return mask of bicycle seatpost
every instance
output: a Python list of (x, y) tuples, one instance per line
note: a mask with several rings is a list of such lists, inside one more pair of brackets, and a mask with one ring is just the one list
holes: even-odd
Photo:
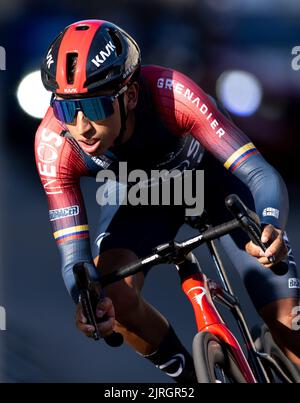
[[(89, 274), (84, 262), (78, 262), (73, 267), (73, 271), (77, 288), (80, 296), (80, 300), (82, 307), (84, 316), (87, 318), (87, 323), (94, 326), (95, 330), (93, 333), (93, 339), (97, 341), (100, 337), (97, 327), (97, 323), (103, 322), (107, 319), (106, 315), (101, 319), (95, 317), (95, 312), (98, 300), (98, 293), (93, 289)], [(113, 332), (112, 334), (104, 338), (105, 342), (112, 347), (117, 347), (123, 344), (123, 336), (119, 333)]]
[[(233, 194), (227, 196), (225, 200), (225, 204), (227, 208), (231, 213), (240, 223), (241, 227), (247, 234), (252, 241), (257, 245), (265, 252), (269, 246), (270, 246), (271, 242), (263, 243), (261, 240), (262, 231), (259, 220), (256, 214), (245, 206), (245, 205), (237, 195)], [(288, 269), (288, 265), (286, 261), (281, 261), (270, 268), (277, 275), (283, 275), (287, 273)], [(272, 265), (275, 261), (274, 256), (268, 257), (268, 259)]]

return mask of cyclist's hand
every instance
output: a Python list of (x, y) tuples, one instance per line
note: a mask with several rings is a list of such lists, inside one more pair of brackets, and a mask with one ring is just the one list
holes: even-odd
[[(101, 337), (107, 337), (113, 332), (115, 323), (115, 313), (113, 305), (111, 299), (107, 297), (100, 299), (97, 305), (96, 312), (96, 318), (102, 318), (106, 313), (107, 320), (98, 324), (97, 323), (98, 332)], [(83, 313), (81, 304), (80, 303), (77, 305), (76, 316), (76, 325), (78, 329), (83, 332), (86, 336), (91, 337), (94, 331), (94, 326), (87, 324), (87, 320)]]
[[(253, 256), (257, 258), (262, 265), (267, 268), (271, 267), (275, 264), (281, 261), (287, 254), (288, 250), (286, 245), (283, 239), (283, 231), (274, 227), (273, 225), (269, 224), (264, 228), (262, 233), (261, 240), (264, 243), (270, 242), (270, 245), (265, 252), (258, 246), (251, 241), (247, 243), (245, 248), (248, 253)], [(272, 264), (269, 262), (268, 257), (272, 257), (273, 255), (276, 261)]]

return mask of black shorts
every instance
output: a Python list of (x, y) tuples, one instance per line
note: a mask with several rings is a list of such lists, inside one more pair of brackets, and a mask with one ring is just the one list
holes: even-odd
[[(118, 248), (123, 248), (131, 250), (140, 258), (144, 257), (152, 253), (153, 248), (170, 240), (174, 239), (180, 227), (184, 224), (185, 216), (185, 206), (174, 206), (159, 205), (155, 206), (151, 205), (135, 205), (106, 205), (100, 207), (100, 220), (97, 227), (97, 235), (93, 245), (93, 257), (107, 250)], [(117, 185), (117, 193), (121, 185), (109, 181), (105, 186), (110, 189), (112, 196)]]

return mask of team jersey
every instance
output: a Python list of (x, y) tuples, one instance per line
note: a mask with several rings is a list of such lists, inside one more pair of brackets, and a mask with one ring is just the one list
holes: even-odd
[(92, 157), (84, 153), (77, 142), (71, 137), (62, 123), (55, 118), (50, 106), (36, 133), (35, 152), (37, 168), (48, 200), (50, 220), (54, 236), (62, 255), (63, 271), (69, 270), (76, 261), (92, 261), (90, 249), (89, 230), (84, 203), (80, 188), (80, 177), (85, 176), (95, 177), (99, 171), (108, 169), (119, 175), (119, 162), (126, 162), (128, 170), (141, 169), (147, 172), (165, 169), (169, 171), (176, 169), (183, 170), (200, 168), (204, 152), (209, 152), (228, 170), (248, 186), (254, 199), (256, 211), (262, 223), (269, 223), (281, 229), (286, 225), (288, 211), (288, 198), (285, 184), (276, 170), (267, 163), (252, 142), (218, 107), (213, 99), (209, 96), (194, 82), (182, 73), (166, 68), (152, 65), (142, 67), (139, 82), (139, 98), (135, 113), (135, 127), (132, 136), (124, 143), (110, 148), (105, 154), (98, 157)]

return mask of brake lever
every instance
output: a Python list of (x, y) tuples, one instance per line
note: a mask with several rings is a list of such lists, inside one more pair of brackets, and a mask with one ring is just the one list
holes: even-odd
[[(271, 244), (270, 240), (264, 244), (261, 240), (262, 230), (260, 226), (259, 220), (256, 214), (247, 208), (237, 195), (232, 194), (226, 197), (225, 202), (227, 208), (240, 223), (242, 228), (247, 234), (254, 244), (255, 243), (257, 245), (265, 252)], [(275, 264), (275, 257), (271, 255), (268, 259), (269, 263), (274, 265), (273, 267), (272, 265), (271, 269), (275, 274), (279, 275), (283, 275), (287, 273), (288, 269), (288, 265), (286, 261), (282, 261)]]
[[(243, 226), (250, 238), (252, 242), (258, 246), (265, 252), (271, 244), (271, 242), (269, 241), (265, 243), (264, 244), (261, 240), (262, 229), (261, 231), (260, 225), (259, 227), (256, 222), (252, 220), (252, 218), (245, 216), (241, 218), (242, 227)], [(275, 262), (275, 257), (271, 255), (268, 259), (269, 263), (274, 264)]]
[[(95, 329), (92, 335), (93, 339), (97, 341), (101, 338), (98, 331), (97, 324), (107, 320), (107, 315), (105, 315), (101, 318), (95, 318), (95, 312), (98, 301), (98, 296), (97, 292), (93, 289), (91, 281), (86, 267), (84, 262), (79, 262), (74, 265), (73, 270), (77, 288), (80, 296), (80, 303), (81, 301), (84, 316), (87, 318), (87, 323), (93, 326)], [(104, 337), (105, 342), (112, 347), (117, 347), (123, 344), (123, 337), (120, 333), (114, 332), (111, 335)]]
[(93, 326), (95, 329), (92, 335), (93, 339), (96, 341), (100, 339), (100, 336), (98, 331), (96, 319), (94, 313), (90, 296), (89, 291), (83, 290), (80, 293), (80, 295), (79, 300), (82, 306), (83, 313), (87, 320), (87, 323)]

